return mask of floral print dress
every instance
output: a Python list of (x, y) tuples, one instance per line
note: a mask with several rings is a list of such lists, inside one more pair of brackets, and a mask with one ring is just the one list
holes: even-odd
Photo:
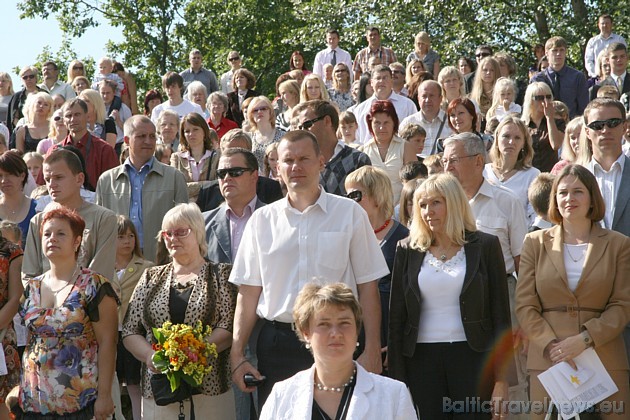
[[(8, 374), (0, 377), (0, 402), (4, 402), (7, 395), (13, 387), (19, 384), (20, 376), (20, 364), (19, 355), (17, 349), (17, 340), (12, 321), (8, 326), (2, 342)], [(8, 302), (9, 296), (9, 268), (12, 261), (16, 258), (22, 256), (22, 249), (18, 246), (13, 244), (9, 244), (6, 248), (6, 252), (0, 252), (0, 309)]]
[(92, 323), (98, 321), (98, 305), (105, 295), (116, 297), (115, 292), (105, 278), (87, 269), (82, 269), (76, 279), (75, 283), (61, 307), (43, 308), (40, 303), (40, 287), (45, 274), (29, 281), (24, 294), (25, 299), (20, 308), (20, 312), (30, 335), (23, 357), (23, 374), (20, 392), (20, 404), (24, 412), (60, 415), (74, 413), (91, 406), (97, 397), (98, 372), (97, 367), (98, 346)]

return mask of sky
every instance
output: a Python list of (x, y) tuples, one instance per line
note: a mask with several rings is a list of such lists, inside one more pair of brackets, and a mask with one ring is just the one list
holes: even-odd
[[(19, 16), (20, 12), (17, 8), (18, 0), (6, 0), (9, 5), (3, 5), (3, 18), (0, 27), (0, 39), (4, 40), (4, 50), (0, 55), (0, 71), (8, 72), (12, 77), (15, 92), (22, 88), (22, 83), (18, 76), (12, 73), (12, 69), (17, 66), (21, 67), (35, 62), (37, 56), (43, 51), (44, 47), (48, 45), (53, 53), (60, 48), (62, 41), (62, 33), (55, 18), (30, 20), (20, 20)], [(102, 22), (98, 28), (91, 28), (79, 39), (72, 39), (72, 47), (79, 57), (91, 56), (96, 59), (106, 55), (105, 46), (108, 40), (120, 41), (119, 30)], [(60, 79), (65, 79), (64, 75), (60, 75)]]

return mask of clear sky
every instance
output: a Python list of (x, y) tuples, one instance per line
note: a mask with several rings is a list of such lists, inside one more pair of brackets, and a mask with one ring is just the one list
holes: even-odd
[[(17, 8), (18, 0), (5, 0), (8, 4), (3, 7), (3, 17), (0, 26), (0, 37), (3, 41), (3, 51), (0, 55), (0, 71), (11, 73), (15, 92), (23, 87), (17, 75), (13, 74), (12, 69), (17, 66), (21, 67), (35, 62), (37, 56), (43, 51), (44, 47), (48, 45), (53, 53), (60, 48), (62, 40), (62, 33), (58, 26), (56, 19), (20, 20), (19, 16), (20, 12)], [(119, 29), (113, 28), (106, 24), (102, 24), (97, 28), (91, 28), (79, 39), (72, 39), (72, 47), (79, 57), (91, 56), (96, 59), (106, 55), (105, 46), (108, 40), (120, 41)], [(60, 79), (66, 78), (60, 75)]]

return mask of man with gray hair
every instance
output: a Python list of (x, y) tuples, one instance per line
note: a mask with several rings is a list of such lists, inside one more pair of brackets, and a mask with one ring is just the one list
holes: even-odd
[(215, 74), (213, 71), (203, 68), (202, 61), (202, 56), (200, 50), (196, 49), (192, 49), (189, 54), (189, 58), (190, 68), (185, 70), (180, 73), (184, 81), (183, 89), (184, 88), (182, 93), (185, 94), (190, 83), (194, 81), (200, 81), (206, 88), (208, 94), (219, 90), (219, 85)]
[(129, 147), (129, 156), (123, 164), (102, 174), (98, 181), (96, 189), (96, 203), (119, 214), (129, 217), (136, 228), (141, 247), (146, 259), (155, 261), (157, 248), (155, 239), (161, 227), (162, 220), (167, 211), (179, 203), (188, 203), (188, 197), (186, 184), (183, 174), (175, 168), (161, 163), (153, 156), (157, 139), (155, 126), (148, 117), (139, 115), (129, 118), (124, 125), (124, 141)]
[[(462, 186), (468, 198), (476, 220), (477, 228), (484, 232), (497, 236), (500, 241), (505, 262), (513, 327), (515, 331), (519, 330), (514, 310), (514, 294), (521, 250), (524, 238), (527, 233), (527, 219), (524, 209), (519, 200), (512, 192), (505, 188), (491, 184), (482, 176), (486, 159), (486, 152), (483, 140), (478, 136), (472, 133), (461, 133), (447, 138), (444, 142), (444, 154), (442, 159), (444, 170), (457, 178)], [(526, 359), (521, 352), (517, 352), (515, 356), (518, 376), (518, 385), (510, 388), (510, 401), (526, 401), (528, 397), (527, 388), (527, 375), (525, 363)]]

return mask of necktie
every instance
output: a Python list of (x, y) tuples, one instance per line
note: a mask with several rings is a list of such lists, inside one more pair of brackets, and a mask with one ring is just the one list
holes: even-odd
[(558, 73), (554, 72), (554, 84), (553, 88), (554, 100), (561, 100), (560, 97), (560, 77)]
[(619, 92), (621, 93), (623, 89), (623, 82), (621, 76), (617, 76), (616, 78), (616, 82)]
[(333, 56), (331, 61), (331, 65), (335, 66), (337, 64), (336, 51), (337, 50), (332, 50)]

